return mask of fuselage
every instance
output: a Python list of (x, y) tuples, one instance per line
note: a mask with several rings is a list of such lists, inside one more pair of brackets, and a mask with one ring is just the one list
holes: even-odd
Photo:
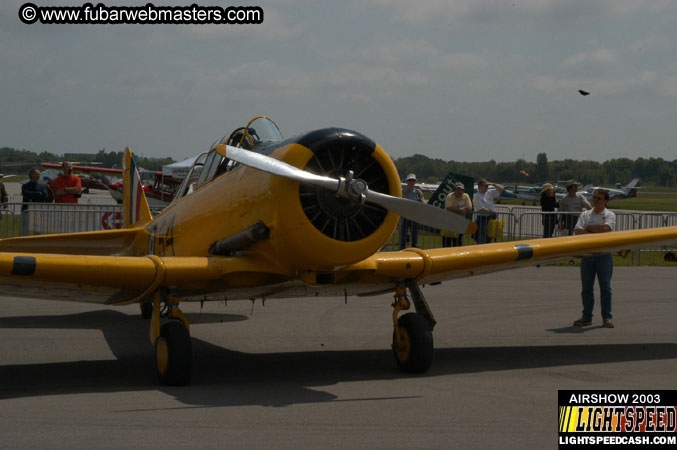
[[(398, 216), (374, 206), (357, 204), (351, 201), (332, 197), (332, 193), (318, 188), (308, 188), (297, 182), (244, 166), (237, 165), (193, 187), (187, 182), (185, 189), (146, 229), (135, 242), (130, 253), (139, 255), (146, 253), (161, 256), (208, 256), (212, 244), (235, 235), (261, 222), (270, 230), (269, 238), (241, 249), (241, 253), (254, 253), (279, 266), (282, 272), (291, 274), (309, 270), (326, 272), (362, 260), (380, 249), (390, 237), (397, 224)], [(338, 178), (351, 170), (370, 184), (370, 188), (401, 196), (399, 180), (395, 167), (383, 149), (361, 134), (345, 130), (331, 128), (310, 133), (280, 142), (262, 144), (254, 149), (299, 168), (305, 168), (315, 173)], [(209, 170), (206, 163), (202, 170)]]

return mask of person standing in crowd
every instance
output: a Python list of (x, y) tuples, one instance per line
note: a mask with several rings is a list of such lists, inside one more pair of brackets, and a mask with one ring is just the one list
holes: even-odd
[[(418, 247), (418, 229), (419, 225), (417, 223), (405, 218), (401, 218), (400, 231), (400, 249), (404, 249), (406, 246), (408, 230), (411, 229), (411, 247)], [(406, 185), (402, 191), (402, 197), (415, 201), (424, 202), (424, 197), (423, 192), (415, 186), (416, 182), (416, 174), (410, 173), (406, 179)]]
[[(581, 319), (574, 321), (573, 325), (581, 327), (591, 325), (594, 302), (594, 282), (597, 275), (600, 289), (600, 303), (604, 328), (613, 328), (611, 279), (613, 270), (613, 260), (611, 254), (605, 253), (583, 257), (581, 260), (580, 269), (582, 285), (581, 293), (583, 308)], [(603, 189), (597, 189), (593, 196), (594, 208), (581, 213), (574, 230), (576, 235), (592, 233), (600, 233), (615, 231), (616, 219), (615, 214), (606, 208), (609, 198), (609, 192)]]
[[(464, 185), (460, 182), (455, 182), (453, 193), (447, 196), (445, 200), (445, 209), (461, 216), (465, 216), (472, 211), (472, 203), (468, 194), (464, 192)], [(463, 234), (455, 233), (449, 237), (443, 236), (443, 247), (449, 247), (450, 245), (457, 246), (462, 246)]]
[[(503, 185), (491, 182), (482, 179), (478, 182), (477, 189), (477, 193), (474, 194), (473, 203), (476, 214), (475, 222), (479, 228), (473, 236), (478, 244), (483, 244), (487, 242), (487, 232), (489, 220), (496, 218), (496, 213), (494, 201), (504, 190)], [(494, 186), (494, 190), (489, 188)]]
[(545, 183), (542, 187), (541, 199), (540, 200), (542, 212), (543, 236), (544, 238), (548, 238), (552, 237), (557, 220), (557, 217), (554, 210), (559, 206), (553, 185), (549, 183)]
[[(2, 180), (4, 178), (4, 174), (0, 174), (0, 199), (1, 207), (2, 209), (6, 209), (8, 205), (9, 197), (7, 193), (6, 189)], [(4, 215), (0, 215), (0, 224), (1, 222)]]
[(46, 202), (51, 203), (53, 203), (55, 200), (54, 188), (55, 180), (54, 178), (48, 178), (48, 179), (45, 183), (46, 189), (47, 187), (48, 196)]
[(49, 196), (47, 188), (45, 185), (39, 182), (40, 176), (40, 170), (36, 168), (29, 170), (29, 181), (22, 185), (21, 191), (22, 190), (21, 225), (20, 236), (28, 236), (32, 227), (31, 222), (34, 217), (30, 215), (31, 211), (28, 208), (30, 203), (43, 202), (47, 202)]
[(0, 203), (2, 203), (2, 207), (6, 209), (9, 199), (8, 194), (5, 187), (4, 182), (2, 181), (4, 177), (4, 174), (0, 174)]
[(22, 211), (27, 209), (28, 207), (27, 203), (40, 202), (47, 202), (48, 200), (49, 194), (46, 186), (39, 182), (40, 174), (40, 170), (35, 168), (29, 171), (29, 177), (30, 181), (22, 185), (22, 194), (23, 200)]
[(574, 228), (582, 210), (589, 210), (592, 208), (586, 197), (577, 192), (579, 185), (577, 181), (571, 180), (566, 183), (567, 195), (559, 200), (559, 212), (566, 212), (560, 216), (560, 227), (562, 230), (566, 230), (568, 235), (574, 235)]
[(57, 177), (54, 184), (56, 203), (78, 203), (78, 199), (81, 195), (82, 191), (80, 178), (77, 176), (72, 174), (72, 164), (65, 160), (62, 165), (63, 174)]

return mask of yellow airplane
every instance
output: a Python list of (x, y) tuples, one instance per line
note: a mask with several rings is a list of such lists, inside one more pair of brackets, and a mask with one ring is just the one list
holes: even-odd
[[(394, 165), (383, 149), (361, 133), (331, 127), (284, 140), (274, 122), (261, 115), (214, 144), (209, 151), (198, 158), (177, 193), (177, 198), (158, 216), (152, 219), (130, 150), (126, 148), (124, 164), (124, 229), (106, 231), (0, 239), (0, 283), (3, 295), (117, 305), (140, 303), (143, 317), (150, 318), (150, 340), (155, 350), (157, 373), (162, 384), (181, 385), (189, 383), (192, 357), (189, 323), (179, 308), (180, 301), (203, 301), (314, 296), (363, 296), (393, 292), (393, 353), (399, 368), (409, 372), (425, 372), (432, 363), (434, 318), (418, 285), (500, 270), (545, 263), (596, 252), (616, 251), (677, 242), (677, 227), (423, 250), (415, 248), (390, 252), (379, 251), (392, 236), (401, 215), (434, 228), (467, 233), (474, 231), (474, 223), (438, 208), (401, 198), (400, 180)], [(417, 312), (399, 315), (410, 308), (410, 297)]]

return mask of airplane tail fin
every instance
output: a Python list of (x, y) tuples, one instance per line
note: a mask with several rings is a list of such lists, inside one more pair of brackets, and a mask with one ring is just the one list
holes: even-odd
[(141, 226), (153, 220), (136, 165), (130, 149), (126, 146), (123, 158), (123, 206), (124, 228), (132, 228)]
[(636, 197), (637, 193), (637, 189), (636, 189), (639, 182), (639, 178), (636, 178), (632, 180), (622, 189), (626, 197), (632, 198)]
[(625, 187), (626, 189), (630, 189), (634, 188), (638, 185), (639, 181), (639, 178), (635, 178), (629, 182)]

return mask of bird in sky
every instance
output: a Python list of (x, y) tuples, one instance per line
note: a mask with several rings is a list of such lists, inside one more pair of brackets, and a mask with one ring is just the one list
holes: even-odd
[(582, 90), (578, 90), (578, 91), (582, 96), (586, 96), (590, 94), (589, 92)]

